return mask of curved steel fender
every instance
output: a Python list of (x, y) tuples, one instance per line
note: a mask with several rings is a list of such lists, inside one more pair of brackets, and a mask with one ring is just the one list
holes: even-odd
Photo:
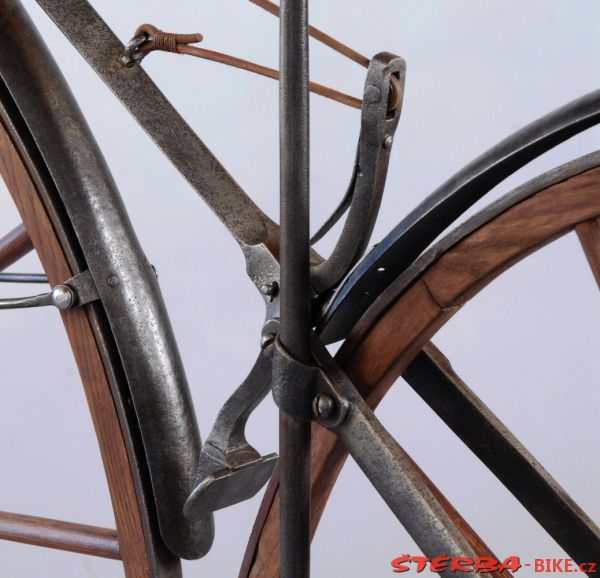
[(214, 532), (212, 515), (190, 521), (183, 516), (183, 506), (195, 481), (201, 446), (200, 436), (184, 370), (155, 274), (142, 251), (110, 173), (83, 117), (57, 66), (28, 16), (17, 0), (0, 0), (0, 74), (51, 173), (51, 177), (70, 220), (97, 288), (115, 339), (138, 422), (124, 425), (125, 435), (131, 437), (138, 428), (145, 451), (146, 463), (143, 467), (148, 469), (162, 539), (173, 553), (182, 558), (199, 558), (210, 549)]
[(511, 135), (477, 158), (452, 177), (429, 196), (405, 218), (378, 244), (374, 247), (344, 280), (323, 308), (317, 329), (324, 341), (329, 343), (346, 338), (361, 316), (388, 286), (452, 223), (477, 201), (503, 180), (534, 159), (562, 142), (600, 122), (600, 89), (586, 95), (548, 114)]

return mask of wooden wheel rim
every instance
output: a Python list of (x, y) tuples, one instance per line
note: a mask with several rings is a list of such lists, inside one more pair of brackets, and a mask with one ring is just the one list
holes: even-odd
[[(61, 315), (80, 374), (98, 441), (109, 488), (116, 526), (119, 546), (119, 556), (122, 560), (127, 578), (150, 578), (152, 574), (142, 513), (139, 508), (125, 440), (120, 427), (119, 416), (111, 391), (109, 380), (100, 349), (94, 335), (92, 318), (85, 309), (75, 309)], [(47, 208), (41, 200), (41, 195), (17, 148), (10, 138), (8, 130), (0, 122), (0, 173), (16, 205), (30, 239), (37, 253), (51, 285), (59, 284), (73, 275), (74, 268), (58, 239)], [(90, 553), (94, 553), (93, 543), (90, 547)]]

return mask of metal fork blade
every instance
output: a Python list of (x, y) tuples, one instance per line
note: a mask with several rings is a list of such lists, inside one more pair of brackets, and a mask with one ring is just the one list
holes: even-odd
[[(498, 559), (432, 482), (378, 420), (361, 395), (318, 339), (313, 339), (313, 355), (323, 374), (327, 376), (328, 389), (336, 406), (342, 402), (349, 404), (345, 419), (339, 425), (327, 426), (326, 420), (317, 421), (335, 433), (378, 492), (426, 556), (432, 559), (444, 555), (450, 558), (487, 558)], [(498, 578), (506, 578), (512, 575), (507, 571), (486, 573), (477, 571), (460, 573), (465, 576), (486, 576)], [(439, 572), (443, 576), (451, 577), (456, 575), (449, 564), (447, 569)]]

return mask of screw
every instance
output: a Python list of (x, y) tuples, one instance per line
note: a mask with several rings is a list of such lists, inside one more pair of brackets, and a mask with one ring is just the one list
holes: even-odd
[(329, 396), (324, 394), (317, 394), (313, 401), (313, 412), (316, 417), (323, 419), (327, 419), (332, 415), (334, 408), (334, 403), (333, 399)]
[(269, 298), (269, 301), (273, 301), (274, 297), (277, 295), (279, 288), (278, 283), (275, 281), (271, 282), (268, 282), (262, 285), (261, 290), (262, 294)]
[(111, 287), (116, 287), (119, 283), (119, 278), (115, 275), (110, 275), (107, 279), (107, 284)]
[(52, 291), (52, 301), (55, 307), (56, 307), (60, 310), (67, 310), (73, 305), (74, 299), (74, 295), (72, 290), (68, 286), (64, 285), (57, 285)]
[(393, 142), (393, 138), (392, 136), (388, 136), (384, 139), (383, 146), (386, 150), (387, 150), (391, 149)]

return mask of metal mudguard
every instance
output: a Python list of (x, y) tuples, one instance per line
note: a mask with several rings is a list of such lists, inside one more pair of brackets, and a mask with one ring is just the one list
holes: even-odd
[(137, 424), (122, 424), (126, 437), (139, 428), (146, 456), (147, 468), (151, 482), (162, 538), (172, 552), (183, 558), (197, 558), (209, 551), (213, 538), (212, 514), (189, 522), (182, 514), (184, 505), (196, 478), (201, 442), (186, 377), (154, 271), (142, 251), (114, 182), (90, 131), (57, 66), (25, 11), (17, 0), (0, 0), (0, 76), (18, 110), (12, 111), (23, 119), (49, 170), (62, 204), (69, 217), (86, 262), (99, 292), (118, 350), (137, 417)]

